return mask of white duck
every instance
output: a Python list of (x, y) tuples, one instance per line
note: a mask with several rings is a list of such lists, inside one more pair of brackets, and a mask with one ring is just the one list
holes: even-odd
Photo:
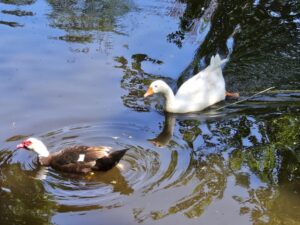
[(175, 95), (170, 87), (165, 82), (161, 80), (157, 80), (151, 83), (150, 87), (144, 95), (146, 97), (156, 93), (160, 93), (163, 94), (166, 100), (165, 105), (165, 111), (173, 113), (184, 113), (200, 111), (220, 101), (224, 100), (226, 96), (233, 96), (238, 97), (238, 93), (230, 93), (226, 92), (225, 87), (225, 83), (222, 72), (221, 67), (223, 63), (227, 62), (227, 58), (222, 60), (218, 54), (211, 58), (209, 66), (194, 76), (189, 79), (184, 83), (180, 87)]

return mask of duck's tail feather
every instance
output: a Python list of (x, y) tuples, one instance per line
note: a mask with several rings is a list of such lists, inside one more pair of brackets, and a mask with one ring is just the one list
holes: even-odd
[(111, 152), (108, 156), (97, 159), (96, 162), (95, 166), (93, 166), (93, 170), (105, 171), (109, 170), (118, 164), (121, 159), (129, 149), (129, 148), (121, 150)]
[(217, 55), (211, 57), (210, 64), (210, 69), (213, 69), (211, 70), (218, 68), (220, 68), (220, 66), (228, 61), (228, 58), (226, 58), (222, 60), (221, 59), (219, 54), (215, 54)]

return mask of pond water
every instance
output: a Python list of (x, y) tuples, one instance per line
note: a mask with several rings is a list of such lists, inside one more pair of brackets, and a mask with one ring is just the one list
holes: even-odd
[[(119, 0), (86, 1), (74, 0), (0, 0), (0, 125), (0, 223), (8, 224), (106, 224), (300, 224), (300, 16), (300, 5), (297, 0), (281, 1), (270, 0), (241, 1)], [(160, 96), (144, 100), (143, 95), (151, 81), (159, 78), (165, 80), (176, 90), (180, 84), (207, 65), (211, 56), (216, 53), (229, 58), (223, 70), (228, 90), (239, 92), (242, 100), (259, 91), (274, 86), (272, 90), (240, 104), (230, 105), (236, 100), (227, 100), (198, 113), (185, 115), (164, 114)], [(93, 175), (72, 175), (41, 167), (37, 164), (36, 155), (28, 151), (14, 151), (16, 144), (28, 136), (38, 136), (48, 145), (51, 153), (75, 144), (109, 145), (115, 148), (130, 147), (122, 162), (123, 168), (115, 168), (105, 173), (98, 172)]]

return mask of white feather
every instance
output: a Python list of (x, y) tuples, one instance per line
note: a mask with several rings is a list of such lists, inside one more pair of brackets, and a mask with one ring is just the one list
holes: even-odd
[(80, 162), (84, 162), (85, 156), (85, 154), (80, 154), (78, 160), (76, 161)]
[(32, 143), (28, 148), (33, 150), (37, 153), (39, 154), (37, 155), (44, 157), (48, 157), (50, 153), (49, 152), (47, 148), (43, 142), (36, 138), (31, 137), (31, 138), (26, 139)]

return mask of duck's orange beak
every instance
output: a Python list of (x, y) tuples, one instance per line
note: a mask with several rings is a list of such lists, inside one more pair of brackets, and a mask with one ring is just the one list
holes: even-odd
[(144, 93), (144, 98), (145, 98), (154, 94), (153, 88), (151, 87), (149, 87), (149, 88), (145, 94)]

